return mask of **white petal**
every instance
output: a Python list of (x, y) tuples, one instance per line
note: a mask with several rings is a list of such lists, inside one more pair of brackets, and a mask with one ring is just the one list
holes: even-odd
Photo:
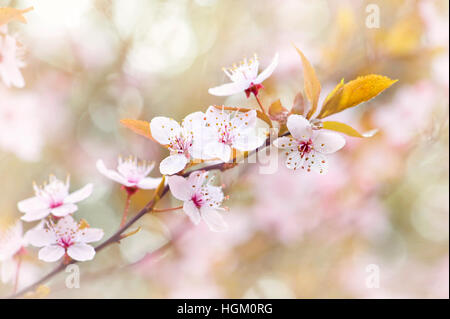
[(203, 184), (208, 174), (208, 172), (204, 171), (195, 171), (197, 172), (192, 172), (187, 179), (190, 186), (191, 187), (194, 189), (199, 189)]
[(344, 137), (336, 133), (323, 131), (319, 131), (317, 136), (314, 140), (314, 149), (321, 153), (328, 154), (336, 152), (344, 146), (346, 142)]
[(93, 259), (95, 255), (95, 251), (93, 247), (89, 245), (82, 243), (78, 243), (74, 245), (73, 245), (68, 248), (67, 253), (72, 259), (79, 261), (86, 261), (91, 260)]
[(33, 211), (26, 213), (20, 218), (23, 220), (29, 222), (39, 220), (49, 215), (51, 211), (51, 209), (42, 209), (44, 210), (37, 211)]
[(78, 209), (77, 205), (69, 203), (70, 204), (64, 204), (58, 207), (51, 209), (52, 216), (53, 215), (59, 217), (63, 217), (73, 213), (78, 210)]
[(54, 244), (57, 242), (57, 239), (54, 233), (55, 232), (49, 231), (51, 230), (40, 228), (42, 229), (31, 229), (31, 230), (27, 232), (26, 237), (27, 235), (27, 241), (32, 245), (36, 247), (42, 247)]
[(215, 232), (219, 232), (227, 230), (228, 227), (223, 218), (221, 214), (217, 212), (217, 210), (212, 208), (206, 207), (202, 207), (200, 210), (202, 219), (203, 219), (208, 226), (210, 230)]
[(250, 83), (246, 81), (241, 81), (237, 82), (232, 82), (228, 83), (212, 88), (208, 89), (209, 94), (217, 96), (227, 96), (242, 92), (249, 88)]
[(207, 204), (209, 207), (213, 207), (215, 208), (220, 206), (224, 199), (224, 195), (221, 187), (208, 184), (208, 185), (205, 186), (207, 190), (208, 196)]
[(137, 183), (137, 187), (141, 189), (154, 189), (158, 187), (158, 186), (161, 182), (161, 178), (155, 178), (147, 177), (142, 179)]
[(255, 127), (255, 126), (257, 122), (257, 114), (256, 110), (251, 110), (247, 112), (237, 112), (231, 120), (232, 127), (233, 126), (237, 126), (235, 127), (239, 130), (244, 130), (246, 129)]
[(199, 130), (206, 124), (204, 118), (205, 118), (205, 114), (204, 113), (199, 111), (200, 112), (195, 112), (188, 115), (183, 119), (182, 123), (182, 127), (184, 131), (184, 133), (188, 133), (189, 134), (197, 132)]
[(256, 135), (256, 131), (255, 133), (254, 130), (250, 130), (249, 134), (242, 134), (235, 138), (235, 140), (233, 143), (233, 147), (238, 150), (243, 151), (250, 151), (254, 150), (259, 147), (264, 143), (266, 139), (264, 136), (260, 135)]
[(80, 231), (80, 234), (78, 238), (79, 241), (84, 243), (95, 242), (100, 240), (103, 238), (104, 234), (103, 230), (98, 228), (85, 228)]
[(169, 144), (171, 138), (175, 136), (179, 136), (181, 133), (181, 128), (179, 124), (175, 120), (165, 117), (156, 117), (151, 120), (150, 126), (151, 132), (154, 139), (159, 143), (163, 145)]
[(41, 248), (38, 255), (39, 259), (48, 262), (53, 262), (58, 260), (62, 257), (63, 257), (65, 253), (65, 249), (63, 247), (56, 245), (52, 245)]
[(297, 139), (303, 140), (307, 140), (311, 138), (312, 134), (312, 128), (310, 122), (304, 117), (300, 115), (295, 114), (288, 116), (287, 123), (287, 127), (292, 136)]
[(170, 189), (173, 196), (178, 199), (183, 201), (190, 200), (193, 191), (191, 185), (188, 181), (188, 180), (180, 176), (171, 176), (169, 177), (168, 178), (168, 184)]
[(326, 156), (323, 155), (317, 152), (312, 151), (306, 158), (304, 164), (304, 168), (309, 171), (311, 170), (316, 172), (320, 174), (326, 174), (328, 171), (328, 162)]
[(1, 268), (1, 281), (6, 284), (13, 281), (15, 277), (17, 266), (17, 262), (15, 262), (13, 258), (9, 258), (9, 259), (3, 261), (0, 266)]
[(254, 82), (255, 84), (259, 84), (263, 82), (265, 80), (273, 73), (275, 69), (278, 64), (279, 55), (280, 54), (276, 53), (272, 61), (266, 69), (259, 74)]
[(300, 154), (297, 150), (293, 150), (295, 151), (291, 151), (287, 154), (286, 161), (286, 165), (289, 169), (293, 169), (296, 170), (302, 167), (304, 163), (305, 159), (304, 157), (302, 158)]
[(124, 176), (113, 170), (109, 169), (107, 169), (103, 161), (99, 159), (96, 163), (96, 166), (100, 173), (104, 175), (110, 179), (120, 184), (127, 186), (132, 186), (135, 184), (130, 183), (126, 180)]
[(221, 161), (226, 162), (230, 161), (232, 153), (231, 151), (232, 151), (230, 146), (219, 142), (212, 142), (214, 143), (210, 143), (205, 146), (205, 153), (209, 156), (213, 158), (219, 158)]
[(87, 185), (80, 189), (68, 195), (64, 200), (65, 203), (75, 203), (83, 200), (90, 196), (92, 192), (93, 188), (93, 184), (87, 184)]
[(48, 202), (41, 198), (37, 197), (32, 197), (18, 202), (17, 206), (19, 211), (24, 213), (26, 212), (40, 210), (48, 208)]
[(171, 155), (164, 159), (160, 164), (160, 170), (161, 174), (166, 175), (172, 175), (179, 172), (184, 169), (186, 165), (189, 161), (184, 154), (175, 154), (175, 155)]
[(187, 201), (185, 201), (183, 206), (183, 210), (188, 216), (192, 222), (193, 223), (196, 225), (197, 225), (200, 223), (201, 219), (201, 217), (198, 209), (193, 202), (194, 201), (189, 200)]
[(278, 148), (283, 149), (289, 149), (295, 147), (296, 147), (295, 142), (295, 140), (291, 137), (280, 137), (275, 140), (273, 144)]

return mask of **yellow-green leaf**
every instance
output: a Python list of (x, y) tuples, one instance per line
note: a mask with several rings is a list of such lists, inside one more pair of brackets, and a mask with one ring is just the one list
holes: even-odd
[(320, 82), (317, 77), (314, 69), (310, 63), (304, 55), (301, 50), (294, 46), (301, 58), (303, 67), (304, 81), (304, 90), (307, 98), (311, 104), (311, 108), (307, 115), (308, 120), (315, 112), (317, 108), (318, 101), (320, 94), (321, 90), (321, 86)]
[(332, 121), (325, 121), (321, 124), (323, 124), (323, 129), (333, 130), (338, 132), (343, 133), (349, 136), (361, 138), (366, 138), (371, 137), (376, 134), (377, 130), (372, 130), (362, 134), (350, 126), (346, 124), (340, 122)]
[(146, 121), (130, 119), (123, 119), (121, 120), (120, 121), (122, 125), (123, 125), (134, 132), (147, 138), (154, 140), (154, 139), (151, 134), (150, 127), (150, 123)]
[(348, 108), (353, 107), (363, 102), (365, 102), (373, 98), (389, 87), (397, 81), (384, 76), (373, 74), (359, 77), (358, 78), (343, 85), (342, 82), (331, 92), (324, 104), (318, 118), (323, 118), (332, 114), (340, 112)]
[(32, 10), (33, 10), (33, 6), (25, 9), (19, 9), (8, 7), (3, 7), (1, 8), (0, 9), (0, 26), (8, 23), (12, 21), (18, 21), (23, 23), (27, 22), (23, 14)]

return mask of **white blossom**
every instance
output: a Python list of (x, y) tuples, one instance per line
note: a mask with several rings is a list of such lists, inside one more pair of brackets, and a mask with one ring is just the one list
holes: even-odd
[(276, 53), (272, 61), (266, 69), (258, 75), (259, 61), (256, 55), (251, 59), (242, 61), (238, 66), (234, 65), (230, 68), (223, 68), (223, 70), (232, 82), (212, 88), (210, 88), (208, 92), (213, 95), (220, 96), (229, 96), (241, 92), (245, 92), (248, 98), (251, 93), (258, 94), (259, 89), (263, 88), (261, 83), (271, 75), (275, 69), (278, 63), (278, 53)]
[(241, 151), (250, 151), (255, 149), (262, 145), (267, 137), (263, 134), (259, 134), (256, 126), (257, 122), (257, 114), (255, 109), (247, 112), (228, 112), (223, 109), (219, 109), (211, 105), (206, 112), (206, 121), (207, 129), (204, 134), (203, 139), (204, 149), (204, 153), (210, 157), (218, 158), (222, 161), (227, 162), (232, 158), (232, 148)]
[(65, 183), (52, 175), (51, 175), (49, 178), (49, 183), (41, 187), (34, 184), (35, 196), (21, 201), (17, 205), (20, 212), (24, 213), (21, 219), (28, 222), (38, 220), (46, 217), (50, 214), (57, 217), (62, 217), (74, 213), (78, 208), (76, 203), (85, 199), (91, 195), (93, 187), (93, 184), (88, 184), (82, 188), (74, 192), (69, 194), (70, 180), (68, 176)]
[(287, 127), (292, 137), (280, 137), (274, 141), (274, 145), (279, 148), (286, 150), (286, 164), (289, 169), (295, 170), (299, 168), (306, 169), (308, 172), (312, 170), (322, 174), (326, 174), (328, 170), (328, 163), (325, 154), (330, 154), (335, 152), (342, 148), (345, 144), (345, 139), (339, 134), (321, 129), (319, 130), (314, 130), (310, 122), (304, 117), (300, 115), (293, 114), (288, 117), (287, 123)]
[(154, 164), (144, 161), (140, 161), (136, 158), (130, 156), (124, 160), (120, 156), (118, 159), (118, 163), (117, 170), (108, 169), (100, 158), (96, 164), (98, 171), (110, 179), (128, 188), (149, 189), (155, 189), (160, 183), (162, 178), (154, 178), (146, 176), (154, 169)]
[(211, 231), (217, 232), (226, 230), (227, 226), (222, 216), (218, 211), (224, 211), (225, 209), (220, 207), (224, 199), (224, 196), (221, 187), (211, 185), (206, 179), (207, 179), (208, 172), (198, 171), (190, 174), (188, 178), (186, 178), (179, 176), (171, 176), (168, 178), (168, 182), (172, 195), (176, 198), (184, 202), (183, 209), (193, 223), (197, 226), (202, 219), (208, 226)]
[(77, 223), (70, 214), (60, 219), (56, 222), (48, 221), (46, 226), (42, 228), (33, 230), (29, 232), (28, 239), (30, 244), (37, 247), (41, 247), (38, 255), (39, 259), (48, 262), (54, 262), (66, 255), (77, 261), (83, 261), (92, 260), (95, 255), (95, 250), (89, 243), (101, 240), (104, 234), (102, 229), (95, 228), (91, 228), (82, 222)]
[(205, 116), (202, 112), (195, 112), (185, 117), (181, 124), (172, 119), (165, 117), (156, 117), (151, 120), (150, 127), (153, 138), (162, 145), (166, 146), (171, 154), (160, 163), (160, 170), (161, 174), (170, 175), (177, 173), (184, 169), (189, 162), (193, 159), (206, 159), (205, 155), (202, 150), (202, 140)]

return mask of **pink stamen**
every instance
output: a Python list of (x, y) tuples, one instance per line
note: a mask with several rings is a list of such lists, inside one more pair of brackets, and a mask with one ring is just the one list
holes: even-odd
[(312, 149), (313, 143), (311, 139), (307, 140), (309, 141), (301, 141), (298, 146), (298, 151), (300, 152), (302, 159), (304, 156), (304, 155), (309, 153)]

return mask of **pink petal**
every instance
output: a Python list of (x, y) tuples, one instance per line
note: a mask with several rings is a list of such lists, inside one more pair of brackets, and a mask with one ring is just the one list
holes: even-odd
[(254, 82), (255, 84), (259, 84), (261, 83), (269, 77), (274, 71), (278, 64), (279, 55), (280, 54), (276, 53), (272, 61), (267, 68), (258, 75)]
[(99, 159), (96, 163), (96, 166), (100, 173), (104, 175), (108, 178), (120, 184), (124, 185), (128, 187), (130, 186), (134, 186), (134, 184), (130, 183), (121, 175), (117, 172), (113, 170), (107, 169), (103, 161)]
[(345, 138), (338, 134), (337, 133), (324, 131), (319, 131), (317, 136), (314, 140), (314, 149), (321, 153), (328, 154), (336, 152), (344, 146), (346, 142)]
[(211, 231), (217, 232), (221, 232), (227, 230), (228, 227), (223, 218), (221, 214), (216, 211), (218, 210), (208, 207), (202, 207), (200, 210), (202, 219), (203, 219), (208, 226)]
[(176, 198), (180, 200), (185, 201), (190, 200), (192, 195), (192, 188), (190, 183), (184, 178), (180, 176), (170, 176), (168, 179), (168, 184), (170, 188), (172, 195)]
[(26, 237), (27, 235), (27, 241), (32, 245), (36, 247), (42, 247), (50, 245), (55, 244), (57, 243), (57, 239), (55, 235), (52, 231), (46, 229), (40, 228), (42, 229), (33, 229), (27, 232)]
[(150, 124), (150, 128), (152, 136), (157, 142), (163, 145), (167, 145), (173, 137), (181, 135), (181, 128), (179, 124), (175, 120), (165, 117), (156, 117), (151, 120)]
[(31, 211), (22, 216), (21, 219), (28, 222), (39, 220), (49, 215), (51, 211), (49, 208), (47, 209), (46, 209), (35, 211)]
[(19, 211), (24, 213), (27, 212), (40, 210), (45, 209), (49, 207), (48, 202), (41, 198), (37, 197), (32, 197), (18, 202), (17, 206)]
[(227, 96), (242, 92), (249, 88), (250, 83), (246, 81), (242, 81), (238, 82), (234, 82), (228, 83), (212, 88), (208, 89), (209, 94), (217, 96)]
[(81, 233), (78, 239), (79, 241), (84, 243), (95, 242), (100, 240), (103, 238), (104, 234), (103, 230), (98, 228), (86, 228), (82, 230), (81, 229)]
[(62, 257), (63, 257), (65, 253), (65, 249), (63, 247), (56, 245), (52, 245), (41, 248), (38, 255), (39, 259), (48, 262), (53, 262), (58, 260)]
[(65, 203), (75, 203), (81, 201), (85, 199), (91, 195), (93, 189), (93, 185), (91, 184), (87, 184), (87, 185), (80, 189), (68, 195), (64, 200)]
[(288, 116), (287, 122), (287, 126), (292, 136), (296, 139), (303, 140), (307, 140), (311, 138), (312, 134), (312, 128), (310, 122), (304, 117), (300, 115), (295, 114)]
[(189, 162), (185, 155), (181, 154), (177, 154), (175, 155), (171, 155), (164, 159), (160, 164), (160, 170), (161, 174), (168, 175), (172, 175), (179, 172), (184, 169), (187, 163)]
[(201, 217), (198, 209), (195, 205), (191, 200), (187, 200), (189, 201), (185, 201), (183, 206), (183, 210), (190, 219), (191, 220), (193, 224), (197, 225), (200, 223), (201, 219)]
[(147, 177), (142, 179), (137, 183), (137, 187), (141, 189), (154, 189), (158, 187), (158, 186), (161, 182), (161, 178), (155, 178)]
[(75, 260), (80, 261), (86, 261), (91, 260), (93, 259), (95, 255), (95, 251), (93, 247), (89, 245), (82, 243), (78, 243), (74, 245), (73, 245), (68, 248), (67, 253), (69, 256)]
[(59, 217), (63, 217), (73, 213), (78, 210), (78, 209), (77, 205), (69, 203), (70, 204), (64, 204), (58, 207), (51, 209), (52, 216), (53, 215)]

